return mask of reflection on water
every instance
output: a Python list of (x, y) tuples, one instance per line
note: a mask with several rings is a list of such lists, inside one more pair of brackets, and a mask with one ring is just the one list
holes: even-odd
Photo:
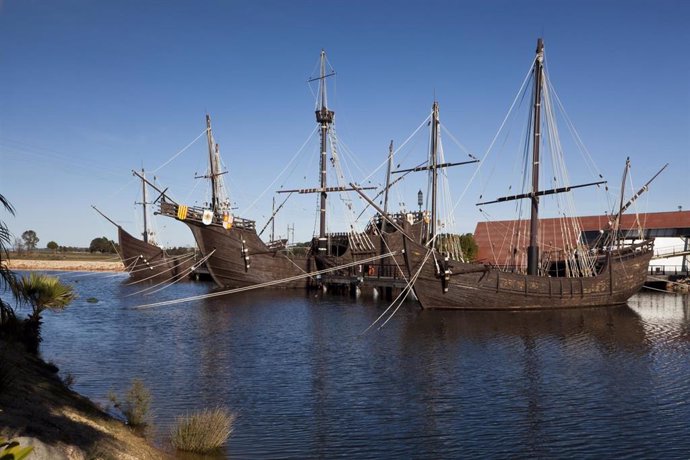
[[(62, 274), (64, 281), (75, 281), (81, 298), (63, 313), (45, 316), (43, 355), (76, 376), (75, 390), (103, 403), (110, 388), (122, 393), (133, 377), (141, 377), (153, 391), (156, 422), (163, 433), (176, 416), (189, 410), (224, 404), (240, 414), (226, 455), (243, 458), (290, 457), (560, 457), (565, 456), (686, 457), (690, 449), (689, 377), (690, 325), (688, 297), (644, 293), (632, 298), (629, 307), (541, 312), (478, 312), (420, 311), (413, 302), (406, 305), (382, 331), (363, 332), (388, 305), (382, 302), (290, 292), (257, 292), (151, 309), (133, 309), (135, 305), (207, 292), (209, 285), (197, 283), (179, 284), (148, 297), (129, 296), (141, 288), (126, 285), (126, 278), (97, 274), (85, 276)], [(88, 296), (100, 299), (96, 305), (85, 302)]]

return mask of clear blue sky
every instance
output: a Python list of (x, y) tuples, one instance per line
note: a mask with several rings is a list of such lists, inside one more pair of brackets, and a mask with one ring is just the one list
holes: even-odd
[[(626, 155), (631, 157), (636, 186), (667, 161), (672, 165), (642, 201), (644, 212), (690, 209), (687, 177), (690, 172), (690, 2), (680, 0), (558, 1), (432, 1), (426, 2), (342, 1), (135, 1), (7, 0), (0, 3), (0, 192), (16, 206), (17, 217), (2, 216), (16, 236), (30, 228), (38, 233), (41, 248), (51, 239), (62, 245), (85, 246), (96, 236), (116, 237), (115, 230), (89, 207), (94, 204), (136, 234), (139, 187), (129, 171), (134, 168), (156, 169), (204, 131), (204, 113), (211, 114), (239, 214), (263, 224), (270, 213), (271, 193), (247, 210), (314, 130), (314, 96), (307, 83), (323, 47), (337, 73), (330, 94), (331, 107), (336, 111), (338, 134), (366, 172), (384, 160), (390, 139), (400, 145), (427, 115), (434, 97), (440, 102), (442, 122), (468, 149), (480, 157), (486, 151), (528, 69), (538, 35), (545, 38), (548, 68), (560, 98), (602, 173), (617, 185)], [(190, 199), (203, 188), (192, 176), (205, 170), (205, 146), (202, 139), (156, 174), (178, 200)], [(308, 240), (314, 228), (315, 197), (301, 197), (291, 202), (278, 221), (278, 232), (284, 234), (287, 223), (295, 223), (297, 240)], [(273, 187), (316, 186), (315, 147), (308, 146), (304, 165)], [(181, 222), (158, 218), (162, 243), (173, 245), (192, 244), (191, 234)], [(458, 210), (459, 230), (472, 232), (479, 216), (474, 205), (479, 193), (471, 191)], [(602, 213), (607, 207), (585, 201), (577, 206), (581, 214)], [(406, 205), (415, 207), (417, 185), (404, 188)], [(464, 170), (456, 182), (467, 180), (473, 171)], [(423, 160), (425, 140), (421, 141), (417, 159)], [(454, 182), (453, 191), (461, 192), (464, 184)], [(353, 179), (359, 181), (364, 175), (353, 169)], [(335, 220), (329, 230), (341, 230)]]

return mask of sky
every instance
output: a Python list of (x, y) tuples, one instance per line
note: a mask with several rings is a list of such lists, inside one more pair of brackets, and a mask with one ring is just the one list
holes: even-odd
[[(141, 232), (141, 186), (130, 170), (143, 168), (179, 202), (201, 205), (207, 186), (194, 176), (206, 172), (205, 113), (212, 117), (214, 135), (228, 171), (225, 177), (237, 215), (256, 220), (260, 229), (270, 216), (275, 190), (318, 186), (318, 137), (314, 133), (315, 88), (306, 81), (315, 75), (321, 48), (337, 74), (328, 81), (329, 108), (336, 112), (336, 131), (347, 180), (378, 187), (385, 180), (383, 164), (392, 139), (401, 168), (424, 162), (429, 137), (423, 123), (436, 99), (440, 105), (445, 161), (467, 161), (467, 152), (486, 160), (478, 170), (476, 165), (449, 169), (449, 202), (455, 211), (454, 231), (472, 232), (478, 220), (510, 217), (516, 206), (498, 205), (479, 213), (478, 198), (498, 197), (520, 186), (520, 149), (500, 136), (489, 149), (532, 63), (537, 37), (544, 37), (548, 75), (568, 116), (614, 196), (618, 196), (625, 157), (632, 158), (631, 185), (638, 188), (666, 162), (671, 164), (636, 205), (643, 212), (690, 210), (690, 192), (686, 182), (690, 167), (690, 2), (682, 0), (510, 1), (170, 1), (4, 0), (0, 6), (0, 192), (16, 207), (16, 215), (0, 214), (15, 236), (34, 229), (43, 248), (50, 240), (64, 246), (86, 246), (96, 237), (116, 238), (116, 229), (90, 207), (94, 205), (133, 234)], [(310, 240), (315, 228), (316, 195), (292, 196), (276, 218), (276, 236), (286, 236), (288, 225), (294, 225), (294, 241)], [(157, 216), (158, 243), (168, 246), (193, 245), (193, 237), (183, 223)], [(405, 180), (392, 199), (391, 208), (416, 209), (417, 190), (426, 190), (423, 177)], [(360, 198), (331, 195), (329, 231), (345, 231), (350, 222), (343, 207), (350, 199), (361, 210)], [(575, 197), (579, 215), (602, 214), (612, 202), (583, 192)], [(580, 152), (565, 155), (572, 182), (592, 182)], [(503, 132), (519, 133), (526, 123), (515, 114)], [(402, 145), (419, 126), (419, 133)]]

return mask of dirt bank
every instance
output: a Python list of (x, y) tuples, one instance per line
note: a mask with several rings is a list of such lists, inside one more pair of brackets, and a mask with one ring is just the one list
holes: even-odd
[(108, 415), (89, 400), (69, 389), (57, 376), (54, 369), (41, 360), (25, 352), (21, 345), (0, 339), (0, 389), (0, 435), (21, 439), (23, 445), (38, 444), (39, 448), (45, 458), (88, 459), (94, 458), (111, 459), (161, 459), (170, 458), (167, 454), (152, 447), (142, 438), (133, 433), (126, 425)]
[(8, 263), (10, 270), (30, 270), (61, 271), (103, 271), (116, 272), (123, 271), (124, 267), (122, 262), (70, 260), (40, 260), (18, 259), (10, 259)]

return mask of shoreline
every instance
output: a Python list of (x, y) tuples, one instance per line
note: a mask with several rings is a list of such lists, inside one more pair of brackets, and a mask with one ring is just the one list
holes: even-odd
[(0, 358), (11, 372), (12, 380), (5, 383), (5, 387), (0, 394), (0, 435), (20, 442), (22, 446), (34, 445), (34, 453), (28, 458), (63, 459), (109, 458), (127, 460), (141, 459), (148, 460), (172, 458), (171, 454), (152, 445), (144, 438), (136, 434), (125, 424), (109, 415), (100, 407), (84, 396), (70, 389), (57, 374), (58, 369), (37, 356), (27, 353), (21, 344), (0, 339)]
[(23, 259), (11, 259), (6, 261), (10, 270), (30, 270), (53, 271), (74, 271), (97, 272), (120, 272), (124, 271), (124, 265), (119, 261), (115, 262), (101, 261), (71, 260), (45, 260)]

